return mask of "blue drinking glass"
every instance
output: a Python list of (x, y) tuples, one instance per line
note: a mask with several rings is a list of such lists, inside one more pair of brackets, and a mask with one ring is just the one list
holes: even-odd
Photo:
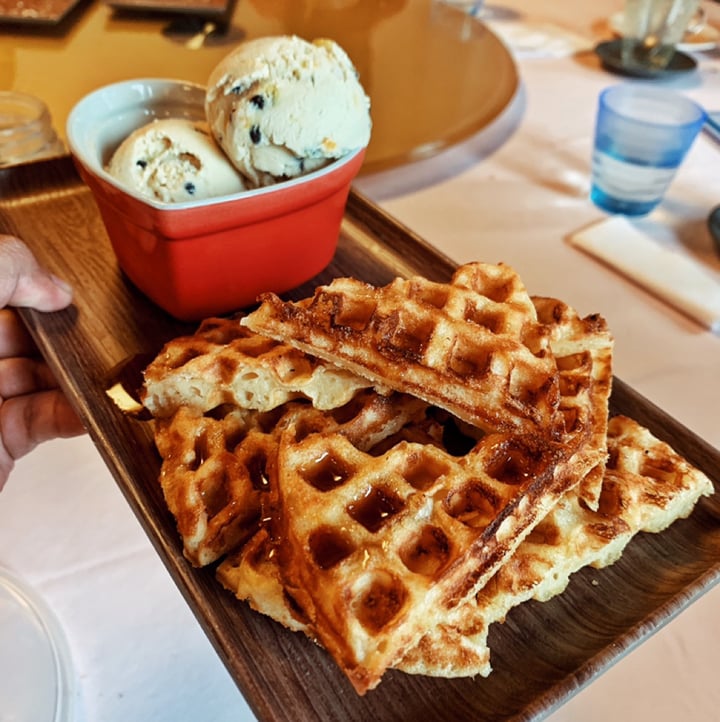
[(706, 113), (699, 105), (683, 95), (673, 91), (633, 82), (614, 86), (604, 90), (599, 97), (592, 162), (592, 178), (591, 199), (597, 206), (610, 213), (636, 216), (648, 214), (660, 203), (676, 172), (706, 120)]

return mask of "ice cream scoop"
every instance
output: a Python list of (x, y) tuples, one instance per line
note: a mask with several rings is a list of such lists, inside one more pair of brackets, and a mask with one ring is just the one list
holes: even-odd
[(233, 194), (245, 190), (244, 180), (215, 142), (207, 124), (203, 121), (175, 118), (164, 118), (155, 120), (137, 129), (124, 140), (113, 155), (108, 167), (108, 172), (127, 188), (157, 201), (172, 203), (192, 201)]
[(219, 62), (209, 77), (206, 99), (206, 115), (215, 138), (235, 166), (253, 186), (264, 186), (309, 172), (368, 144), (371, 130), (370, 102), (359, 80), (356, 69), (343, 49), (332, 40), (321, 39), (310, 42), (295, 36), (272, 36), (248, 41), (241, 44)]

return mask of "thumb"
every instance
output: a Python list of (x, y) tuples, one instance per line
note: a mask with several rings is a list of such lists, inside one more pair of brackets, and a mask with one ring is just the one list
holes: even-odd
[(20, 240), (11, 236), (0, 236), (0, 306), (31, 307), (41, 311), (54, 311), (66, 307), (72, 301), (72, 290), (68, 284), (42, 268), (28, 247)]

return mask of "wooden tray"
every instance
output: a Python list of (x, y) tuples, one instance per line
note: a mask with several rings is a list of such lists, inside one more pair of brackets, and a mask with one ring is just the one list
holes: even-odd
[[(24, 313), (25, 320), (87, 425), (92, 438), (166, 566), (259, 720), (315, 721), (456, 720), (532, 720), (546, 715), (717, 582), (720, 568), (719, 494), (701, 502), (692, 516), (659, 535), (639, 535), (616, 564), (602, 571), (584, 570), (575, 575), (564, 594), (544, 604), (529, 602), (513, 610), (504, 624), (492, 625), (489, 638), (495, 672), (486, 679), (439, 680), (390, 672), (378, 688), (360, 699), (324, 651), (251, 610), (220, 587), (210, 570), (196, 571), (185, 562), (172, 518), (167, 511), (157, 481), (159, 466), (147, 423), (121, 413), (105, 393), (123, 365), (143, 354), (154, 354), (166, 339), (191, 329), (169, 318), (129, 285), (117, 270), (105, 231), (88, 190), (78, 178), (67, 157), (0, 171), (0, 230), (25, 237), (43, 263), (76, 286), (77, 298), (73, 308), (53, 314)], [(349, 273), (378, 284), (398, 275), (419, 272), (436, 279), (447, 279), (454, 264), (356, 193), (351, 194), (336, 258), (318, 282)], [(612, 410), (633, 416), (720, 483), (720, 454), (617, 379), (612, 396)], [(298, 293), (309, 293), (313, 282)]]

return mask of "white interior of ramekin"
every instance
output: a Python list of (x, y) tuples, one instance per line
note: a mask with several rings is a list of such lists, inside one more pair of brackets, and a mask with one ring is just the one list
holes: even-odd
[(73, 107), (68, 118), (66, 132), (70, 151), (89, 172), (123, 192), (141, 200), (149, 206), (164, 210), (175, 210), (213, 205), (242, 197), (251, 197), (306, 183), (335, 170), (341, 165), (351, 160), (362, 148), (312, 173), (274, 185), (230, 195), (182, 203), (164, 203), (155, 201), (131, 191), (120, 184), (107, 172), (106, 167), (114, 151), (131, 132), (157, 118), (173, 117), (205, 120), (205, 87), (196, 84), (170, 79), (141, 78), (107, 85), (85, 96)]

